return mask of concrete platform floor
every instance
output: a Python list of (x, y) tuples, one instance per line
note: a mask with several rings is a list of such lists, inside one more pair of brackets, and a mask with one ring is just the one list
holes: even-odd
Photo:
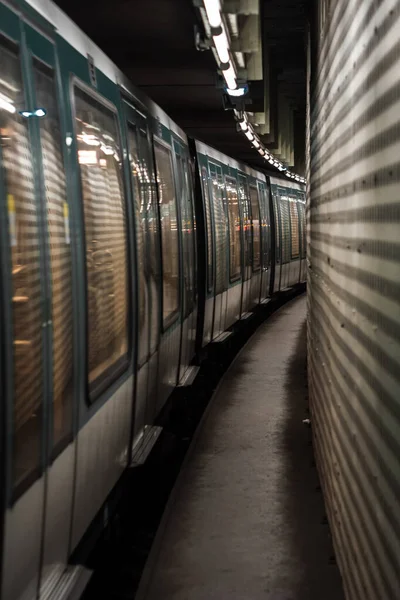
[(143, 575), (136, 598), (140, 600), (342, 600), (343, 592), (338, 568), (332, 562), (332, 551), (328, 525), (323, 524), (324, 510), (322, 495), (317, 489), (318, 479), (313, 462), (310, 431), (302, 424), (307, 405), (306, 366), (306, 299), (304, 294), (288, 303), (262, 325), (231, 366), (205, 413), (169, 501)]

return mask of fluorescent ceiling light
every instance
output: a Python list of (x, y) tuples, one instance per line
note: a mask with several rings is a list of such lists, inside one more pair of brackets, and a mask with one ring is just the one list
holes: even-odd
[(241, 86), (243, 87), (238, 87), (238, 88), (233, 90), (229, 89), (226, 90), (229, 95), (239, 97), (244, 95), (248, 92), (247, 91), (246, 87)]
[(221, 9), (219, 0), (203, 0), (207, 16), (209, 23), (212, 28), (218, 28), (221, 24)]
[(264, 156), (265, 155), (265, 151), (264, 148), (260, 147), (259, 149), (258, 147), (258, 153), (259, 151), (260, 155)]
[(229, 63), (229, 46), (227, 37), (224, 29), (221, 34), (213, 37), (214, 42), (220, 62), (224, 64)]
[(252, 144), (257, 150), (260, 146), (260, 144), (259, 143), (255, 138), (252, 143)]
[(236, 89), (237, 88), (236, 79), (236, 73), (231, 63), (229, 67), (229, 68), (225, 70), (222, 71), (222, 73), (228, 87), (228, 88), (232, 89)]
[(239, 124), (240, 128), (244, 131), (246, 131), (248, 128), (247, 122), (245, 121), (240, 121)]
[(246, 137), (251, 141), (255, 140), (254, 139), (254, 136), (252, 132), (249, 129), (248, 131), (244, 132)]
[(42, 108), (37, 108), (34, 112), (33, 114), (38, 117), (44, 117), (46, 115), (46, 111)]

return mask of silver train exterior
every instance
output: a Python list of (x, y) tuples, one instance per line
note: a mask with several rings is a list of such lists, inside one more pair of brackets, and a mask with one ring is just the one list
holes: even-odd
[(95, 518), (107, 522), (108, 501), (126, 469), (137, 462), (157, 437), (156, 419), (174, 388), (188, 379), (197, 349), (222, 336), (233, 324), (274, 293), (304, 281), (305, 239), (303, 187), (267, 176), (233, 160), (199, 142), (189, 141), (185, 133), (157, 106), (129, 83), (115, 65), (53, 4), (46, 0), (0, 4), (0, 197), (1, 340), (0, 361), (1, 400), (0, 523), (1, 598), (11, 600), (63, 598), (82, 589), (91, 573), (70, 561)]

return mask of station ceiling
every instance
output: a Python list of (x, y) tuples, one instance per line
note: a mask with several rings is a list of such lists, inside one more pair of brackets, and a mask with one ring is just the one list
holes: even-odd
[[(190, 0), (56, 0), (56, 2), (118, 66), (130, 79), (155, 101), (189, 134), (236, 158), (256, 166), (265, 167), (265, 162), (242, 133), (238, 133), (232, 109), (227, 111), (223, 105), (223, 90), (218, 87), (217, 65), (212, 50), (196, 50), (194, 31), (197, 27), (202, 38), (204, 30), (198, 7)], [(245, 109), (258, 115), (267, 114), (267, 123), (258, 126), (262, 140), (268, 149), (282, 157), (279, 134), (282, 127), (283, 112), (280, 108), (283, 104), (293, 117), (294, 161), (290, 169), (300, 174), (304, 173), (306, 91), (306, 32), (310, 0), (259, 0), (257, 4), (260, 50), (258, 58), (259, 69), (250, 68), (249, 75), (259, 79), (249, 81), (249, 98), (252, 102)], [(246, 31), (246, 13), (254, 12), (254, 0), (225, 0), (224, 7), (232, 13), (236, 12), (239, 34)], [(237, 48), (246, 50), (246, 41), (236, 40)], [(247, 28), (247, 46), (255, 35)], [(246, 67), (251, 55), (245, 53)]]

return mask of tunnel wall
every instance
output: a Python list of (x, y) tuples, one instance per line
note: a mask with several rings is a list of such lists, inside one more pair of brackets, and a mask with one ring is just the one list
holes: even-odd
[(400, 2), (393, 0), (337, 0), (331, 3), (321, 0), (313, 26), (309, 76), (310, 86), (308, 188), (308, 360), (310, 403), (315, 449), (337, 556), (347, 598), (353, 600), (388, 600), (400, 598), (400, 34)]

